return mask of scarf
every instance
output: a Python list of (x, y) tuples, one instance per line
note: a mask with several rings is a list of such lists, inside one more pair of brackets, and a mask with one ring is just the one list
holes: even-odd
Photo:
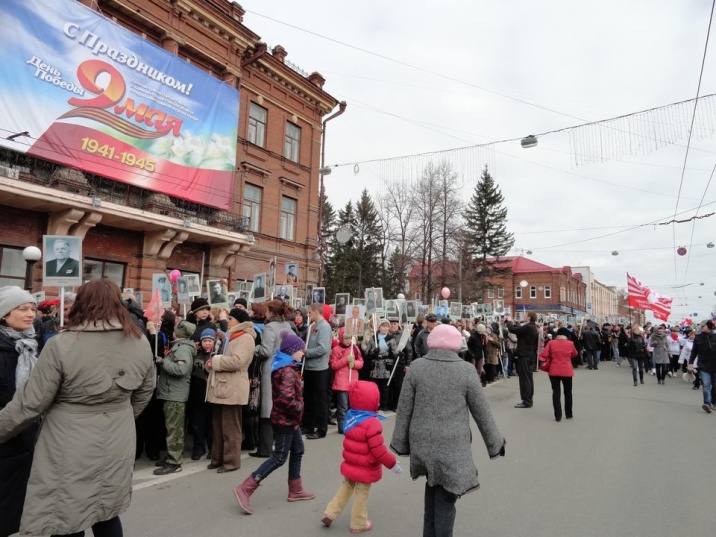
[(294, 365), (299, 363), (292, 356), (285, 353), (279, 350), (277, 351), (272, 360), (271, 371), (273, 372), (283, 367)]
[(387, 420), (387, 418), (375, 412), (363, 410), (350, 409), (346, 414), (343, 429), (344, 435), (348, 433), (348, 431), (366, 420), (373, 417), (383, 421)]
[(35, 338), (35, 331), (33, 326), (22, 332), (18, 332), (9, 327), (4, 325), (0, 325), (0, 332), (15, 342), (15, 349), (18, 354), (18, 362), (15, 375), (15, 385), (18, 390), (28, 379), (31, 371), (37, 361), (37, 354), (38, 344)]
[(264, 323), (254, 323), (253, 326), (257, 334), (260, 336), (263, 334), (264, 328)]
[(382, 354), (388, 352), (388, 345), (386, 341), (386, 335), (388, 334), (378, 334), (379, 353)]

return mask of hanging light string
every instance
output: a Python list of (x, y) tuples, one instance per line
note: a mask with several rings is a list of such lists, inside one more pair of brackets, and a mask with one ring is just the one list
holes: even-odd
[[(674, 220), (677, 214), (686, 168), (693, 132), (702, 81), (707, 53), (714, 11), (716, 7), (716, 0), (713, 0), (712, 3), (706, 38), (703, 51), (701, 67), (697, 87), (696, 96), (694, 100), (692, 116), (691, 117), (691, 124), (688, 133), (687, 145), (684, 157), (674, 214)], [(675, 279), (678, 279), (677, 270), (676, 243), (676, 228), (674, 224), (672, 231), (674, 251), (674, 259)]]

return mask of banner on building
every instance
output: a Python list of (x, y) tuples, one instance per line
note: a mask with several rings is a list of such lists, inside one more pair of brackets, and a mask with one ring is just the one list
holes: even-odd
[(655, 318), (663, 321), (667, 320), (671, 311), (672, 298), (659, 295), (647, 287), (641, 282), (627, 272), (628, 296), (628, 302), (629, 306), (652, 311)]
[(225, 210), (230, 209), (235, 165), (239, 102), (239, 94), (236, 89), (209, 75), (74, 0), (5, 0), (0, 8), (0, 49), (0, 146), (151, 190)]

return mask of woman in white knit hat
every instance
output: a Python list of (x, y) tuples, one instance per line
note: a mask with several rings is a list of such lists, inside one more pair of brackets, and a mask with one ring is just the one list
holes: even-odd
[[(12, 399), (16, 391), (27, 379), (37, 359), (37, 344), (33, 323), (36, 313), (36, 300), (30, 293), (15, 286), (0, 287), (0, 409), (4, 408)], [(32, 462), (37, 425), (35, 424), (0, 445), (0, 506), (0, 537), (5, 537), (18, 531)]]

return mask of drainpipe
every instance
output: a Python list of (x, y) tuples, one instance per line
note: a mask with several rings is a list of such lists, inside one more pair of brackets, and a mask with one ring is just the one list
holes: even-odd
[(318, 246), (320, 253), (319, 273), (318, 282), (319, 287), (323, 287), (323, 278), (327, 245), (322, 233), (323, 191), (323, 181), (324, 175), (330, 174), (331, 169), (325, 167), (325, 146), (326, 126), (327, 122), (341, 115), (345, 112), (347, 105), (346, 101), (339, 102), (339, 110), (324, 120), (322, 125), (321, 146), (321, 153), (319, 173), (319, 197), (318, 220), (317, 226)]

